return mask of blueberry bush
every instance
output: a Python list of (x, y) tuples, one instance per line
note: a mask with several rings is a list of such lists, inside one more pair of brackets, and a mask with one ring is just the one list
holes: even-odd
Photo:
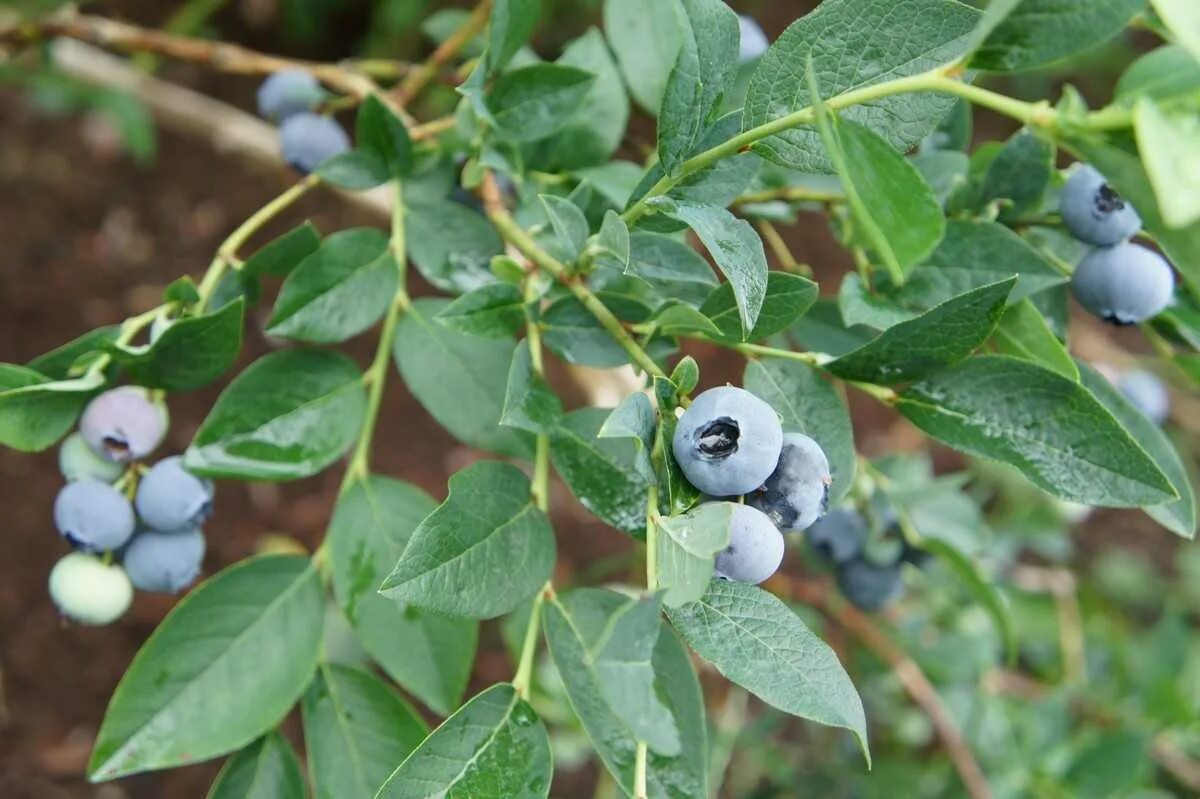
[[(595, 27), (553, 52), (529, 45), (545, 18), (540, 0), (484, 0), (473, 12), (440, 10), (427, 29), (439, 44), (424, 63), (295, 61), (36, 4), (0, 35), (12, 59), (58, 37), (262, 75), (257, 112), (279, 128), (280, 159), (299, 173), (296, 182), (229, 233), (204, 274), (171, 282), (158, 306), (22, 364), (0, 364), (0, 444), (29, 453), (58, 446), (65, 484), (52, 512), (67, 553), (47, 578), (63, 616), (85, 625), (114, 622), (139, 591), (186, 593), (137, 654), (113, 695), (87, 770), (96, 782), (227, 756), (209, 797), (548, 797), (558, 764), (599, 763), (597, 795), (689, 799), (713, 796), (1176, 796), (1200, 787), (1200, 654), (1189, 642), (1200, 606), (1200, 559), (1180, 547), (1180, 586), (1151, 589), (1128, 562), (1083, 564), (1097, 587), (1080, 595), (1066, 527), (1090, 508), (1137, 509), (1185, 540), (1197, 529), (1189, 428), (1176, 426), (1200, 380), (1200, 8), (1188, 0), (824, 0), (773, 40), (721, 0), (603, 0)], [(255, 556), (200, 581), (207, 535), (220, 535), (222, 482), (299, 480), (329, 469), (345, 474), (324, 541), (313, 553)], [(485, 456), (453, 474), (441, 500), (372, 467), (376, 425), (388, 383), (402, 383), (441, 427)], [(638, 579), (558, 579), (549, 490), (554, 477), (639, 554)], [(1096, 49), (1131, 29), (1148, 44), (1126, 64), (1109, 102), (1095, 109), (1069, 84), (1053, 100), (1025, 101), (990, 88), (998, 74), (1031, 72)], [(322, 232), (306, 221), (260, 247), (249, 243), (317, 187), (388, 193), (391, 225)], [(779, 233), (802, 214), (820, 213), (856, 265), (837, 286), (819, 286)], [(547, 373), (548, 359), (623, 372), (634, 381), (616, 407), (571, 408)], [(895, 412), (924, 445), (870, 459), (857, 452), (847, 397)], [(1130, 330), (1120, 340), (1154, 352), (1124, 370), (1085, 360), (1068, 335), (1071, 310)], [(185, 452), (161, 454), (170, 395), (228, 381)], [(467, 696), (482, 622), (499, 618), (513, 677)], [(231, 376), (255, 307), (280, 347)], [(367, 658), (348, 666), (322, 640), (332, 601)], [(745, 359), (741, 386), (714, 385), (699, 366), (716, 349)], [(1020, 124), (1011, 138), (992, 142), (972, 132), (978, 110)], [(449, 114), (421, 120), (423, 93), (453, 90)], [(337, 347), (360, 335), (378, 343), (365, 369)], [(307, 769), (279, 725), (298, 707)], [(651, 145), (629, 132), (637, 114), (657, 121)], [(409, 296), (412, 270), (446, 297)], [(1163, 611), (1152, 625), (1121, 614), (1147, 604)], [(873, 657), (843, 666), (859, 644)]]

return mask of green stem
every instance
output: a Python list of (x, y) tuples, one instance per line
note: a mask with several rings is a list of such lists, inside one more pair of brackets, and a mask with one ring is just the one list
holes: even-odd
[(616, 342), (625, 350), (635, 364), (649, 375), (666, 378), (664, 373), (635, 340), (611, 311), (582, 283), (572, 278), (567, 267), (541, 248), (504, 208), (491, 208), (488, 215), (503, 237), (535, 265), (562, 283), (591, 313)]
[(845, 200), (845, 195), (840, 192), (824, 191), (798, 186), (787, 186), (778, 188), (746, 193), (738, 197), (734, 202), (734, 206), (775, 201), (796, 202), (837, 203)]
[(646, 582), (649, 590), (654, 591), (658, 589), (659, 584), (657, 550), (658, 524), (658, 492), (657, 485), (651, 484), (648, 490), (646, 518)]
[(797, 361), (819, 367), (831, 360), (831, 357), (823, 353), (801, 352), (748, 343), (736, 343), (724, 345), (748, 356), (759, 356), (777, 358)]
[(396, 292), (384, 318), (375, 354), (371, 364), (362, 377), (368, 388), (367, 406), (363, 425), (343, 479), (342, 490), (368, 475), (370, 452), (390, 363), (396, 328), (401, 314), (410, 305), (406, 289), (407, 264), (405, 242), (405, 205), (401, 183), (396, 180), (392, 216), (392, 227), (389, 245), (396, 265), (398, 280)]
[(648, 799), (647, 782), (647, 771), (648, 749), (646, 742), (638, 740), (635, 755), (634, 792), (634, 799)]
[(533, 662), (537, 647), (541, 614), (547, 593), (551, 590), (549, 582), (534, 596), (529, 622), (527, 626), (517, 671), (512, 683), (518, 694), (523, 700), (528, 700), (530, 696), (532, 685)]
[[(548, 484), (549, 480), (549, 437), (545, 432), (536, 435), (534, 465), (531, 491), (535, 506), (544, 512), (548, 512), (549, 508)], [(534, 275), (530, 275), (526, 280), (525, 300), (527, 305), (526, 314), (526, 331), (532, 369), (535, 374), (544, 379), (544, 361), (542, 349), (541, 331), (535, 318), (528, 305), (536, 301), (537, 297)]]
[(248, 218), (223, 241), (201, 282), (198, 291), (200, 297), (198, 308), (203, 310), (209, 303), (227, 269), (237, 263), (237, 253), (247, 240), (265, 225), (298, 200), (319, 183), (321, 179), (315, 175), (309, 175), (262, 207)]
[[(828, 99), (824, 106), (834, 111), (899, 94), (930, 91), (954, 95), (1011, 117), (1031, 126), (1051, 128), (1056, 122), (1055, 112), (1045, 103), (1030, 103), (1018, 100), (948, 77), (954, 65), (935, 68), (926, 72), (855, 89)], [(686, 177), (711, 165), (721, 159), (744, 151), (760, 140), (793, 128), (811, 124), (815, 119), (815, 108), (805, 107), (750, 129), (685, 161), (675, 175), (664, 176), (640, 199), (622, 214), (623, 219), (630, 225), (650, 212), (649, 201), (668, 192)], [(1088, 128), (1104, 129), (1127, 126), (1129, 116), (1122, 118), (1107, 110), (1090, 116), (1082, 125)]]

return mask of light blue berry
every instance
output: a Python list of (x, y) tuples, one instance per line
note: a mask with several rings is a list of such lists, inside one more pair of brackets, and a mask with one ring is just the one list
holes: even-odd
[(288, 117), (280, 127), (281, 152), (285, 161), (304, 175), (310, 173), (331, 157), (349, 150), (350, 143), (346, 133), (336, 121), (328, 117), (307, 112)]
[(150, 592), (177, 593), (193, 583), (199, 574), (206, 548), (205, 536), (198, 528), (186, 531), (169, 533), (142, 531), (135, 536), (123, 553), (123, 565), (133, 585), (140, 590)]
[(80, 431), (87, 443), (98, 454), (116, 463), (125, 463), (145, 457), (161, 443), (168, 426), (168, 418), (165, 406), (153, 402), (145, 389), (135, 386), (122, 386), (104, 392), (91, 400), (81, 416)]
[(746, 496), (747, 503), (762, 511), (785, 533), (804, 531), (826, 511), (830, 486), (832, 482), (829, 463), (825, 454), (818, 443), (808, 436), (798, 433), (788, 433), (783, 436), (783, 443), (777, 467), (767, 479), (761, 489)]
[(746, 15), (738, 15), (740, 33), (739, 56), (739, 63), (747, 63), (758, 59), (766, 52), (770, 45), (768, 38), (757, 21)]
[(700, 491), (713, 496), (733, 496), (746, 494), (759, 488), (775, 469), (782, 449), (783, 433), (778, 416), (768, 404), (744, 389), (729, 386), (711, 389), (699, 395), (678, 421), (672, 443), (673, 453), (686, 478)]
[(138, 514), (145, 525), (161, 532), (168, 532), (200, 526), (211, 516), (214, 489), (211, 481), (194, 475), (185, 469), (182, 457), (172, 456), (159, 461), (141, 478), (135, 500), (135, 504)]
[(733, 504), (730, 545), (717, 555), (714, 564), (714, 574), (720, 579), (757, 584), (763, 582), (775, 573), (782, 562), (785, 546), (783, 536), (765, 514), (747, 505)]
[(290, 69), (271, 74), (259, 87), (257, 93), (257, 107), (260, 115), (276, 123), (280, 123), (294, 115), (312, 110), (323, 98), (324, 94), (318, 81), (307, 71)]
[(60, 490), (55, 500), (53, 512), (57, 529), (72, 546), (83, 551), (96, 553), (118, 549), (132, 536), (135, 526), (134, 510), (124, 495), (110, 484), (94, 480), (81, 480), (68, 484)]
[(1123, 373), (1117, 381), (1117, 387), (1130, 403), (1148, 418), (1157, 424), (1161, 424), (1167, 419), (1170, 409), (1170, 396), (1164, 383), (1154, 374), (1144, 370), (1136, 369)]
[(1112, 190), (1103, 175), (1090, 165), (1080, 165), (1069, 177), (1060, 195), (1060, 213), (1064, 224), (1073, 235), (1081, 241), (1098, 246), (1112, 246), (1131, 237), (1140, 230), (1142, 222), (1135, 209)]
[(1154, 251), (1133, 243), (1122, 243), (1112, 247), (1097, 248), (1084, 257), (1072, 275), (1072, 293), (1084, 308), (1105, 321), (1120, 325), (1135, 324), (1155, 316), (1166, 308), (1172, 300), (1174, 288), (1174, 277), (1170, 266), (1164, 258)]
[(90, 447), (80, 433), (73, 433), (60, 444), (58, 461), (61, 474), (69, 482), (91, 479), (106, 483), (113, 483), (124, 473), (125, 467), (99, 455)]

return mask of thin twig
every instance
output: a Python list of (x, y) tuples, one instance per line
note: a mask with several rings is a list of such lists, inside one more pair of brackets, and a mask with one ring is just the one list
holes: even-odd
[(463, 24), (449, 37), (438, 46), (426, 61), (412, 70), (395, 91), (396, 98), (401, 105), (406, 105), (414, 99), (437, 74), (443, 65), (448, 62), (487, 25), (491, 9), (491, 0), (482, 0)]

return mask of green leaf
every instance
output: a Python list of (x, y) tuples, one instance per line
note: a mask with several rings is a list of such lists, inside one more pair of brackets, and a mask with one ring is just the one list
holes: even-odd
[[(650, 457), (656, 432), (657, 414), (648, 396), (641, 392), (633, 392), (607, 416), (596, 435), (597, 438), (631, 439), (639, 444), (634, 467), (651, 483), (654, 479), (654, 472), (650, 462)], [(680, 363), (690, 363), (695, 367), (695, 360), (686, 359)]]
[(1081, 382), (1141, 446), (1170, 482), (1179, 498), (1174, 501), (1143, 508), (1146, 513), (1176, 535), (1190, 539), (1195, 536), (1197, 521), (1196, 497), (1186, 468), (1178, 452), (1161, 428), (1141, 414), (1109, 381), (1088, 365), (1079, 363)]
[(35, 371), (53, 380), (61, 380), (74, 376), (83, 364), (111, 349), (108, 345), (116, 339), (120, 332), (119, 326), (114, 325), (94, 329), (44, 354), (33, 359), (26, 364), (27, 368)]
[(509, 63), (520, 48), (529, 41), (541, 12), (541, 0), (495, 0), (491, 10), (488, 23), (487, 48), (485, 55), (488, 76), (499, 73)]
[(389, 777), (397, 764), (410, 754), (426, 737), (427, 727), (416, 711), (385, 683), (369, 673), (340, 665), (327, 663), (320, 666), (303, 699), (302, 705), (304, 736), (315, 799), (342, 799), (346, 797), (372, 797)]
[(0, 444), (24, 452), (34, 452), (43, 450), (55, 443), (71, 429), (94, 391), (104, 383), (101, 379), (86, 381), (75, 379), (55, 381), (32, 369), (10, 364), (0, 364)]
[(542, 377), (533, 370), (528, 340), (521, 340), (514, 353), (509, 371), (503, 410), (499, 424), (537, 434), (547, 432), (559, 423), (563, 415), (562, 403)]
[(1053, 171), (1054, 148), (1051, 143), (1038, 137), (1028, 129), (1022, 129), (1008, 140), (986, 170), (980, 192), (980, 203), (985, 204), (999, 200), (1005, 201), (1001, 216), (1005, 218), (1014, 218), (1025, 212), (1038, 207), (1049, 184)]
[(893, 326), (865, 345), (828, 363), (825, 369), (843, 379), (884, 384), (893, 384), (918, 379), (967, 357), (990, 337), (1004, 312), (1006, 300), (1016, 280), (1011, 277), (1006, 280), (976, 289), (951, 299), (920, 316)]
[[(747, 191), (762, 165), (761, 158), (750, 152), (742, 152), (722, 159), (683, 177), (665, 195), (679, 202), (692, 205), (727, 207)], [(740, 133), (741, 116), (736, 111), (721, 117), (704, 130), (696, 143), (685, 155), (691, 157), (722, 144)], [(640, 200), (667, 174), (662, 162), (656, 161), (642, 175), (630, 198), (630, 203)], [(673, 220), (651, 217), (642, 219), (639, 224), (659, 232), (671, 232), (679, 227)]]
[(1007, 72), (1024, 71), (1062, 60), (1071, 55), (1089, 50), (1115, 37), (1145, 5), (1145, 0), (1090, 0), (1080, 3), (1057, 0), (1023, 0), (993, 30), (971, 60), (971, 67), (992, 71)]
[(640, 0), (605, 0), (603, 8), (603, 26), (632, 97), (648, 113), (657, 117), (662, 103), (668, 81), (683, 39), (682, 22), (678, 5), (674, 2), (645, 3)]
[(1010, 355), (1034, 362), (1073, 381), (1079, 381), (1079, 372), (1064, 344), (1056, 337), (1044, 318), (1031, 301), (1027, 298), (1007, 308), (993, 335), (993, 341), (1000, 353)]
[(191, 276), (185, 275), (171, 282), (163, 291), (163, 302), (184, 305), (192, 305), (201, 299), (197, 287)]
[(113, 695), (88, 766), (89, 778), (98, 782), (138, 772), (202, 761), (240, 748), (277, 725), (302, 694), (315, 668), (325, 609), (318, 572), (305, 557), (267, 556), (247, 560), (226, 569), (187, 595), (164, 620), (138, 652)]
[(738, 218), (723, 208), (677, 203), (666, 198), (656, 198), (654, 206), (667, 215), (688, 225), (705, 246), (717, 266), (730, 282), (737, 305), (743, 340), (753, 331), (764, 302), (767, 288), (768, 268), (761, 240), (749, 222)]
[(971, 559), (951, 542), (938, 538), (922, 538), (921, 546), (943, 560), (966, 586), (973, 596), (991, 615), (1002, 640), (1008, 658), (1012, 663), (1019, 654), (1019, 644), (1011, 610), (998, 586), (988, 579)]
[(515, 142), (531, 142), (546, 138), (561, 129), (578, 110), (590, 91), (596, 79), (593, 73), (574, 67), (557, 64), (542, 63), (520, 68), (506, 73), (499, 78), (489, 92), (486, 102), (499, 132)]
[[(607, 590), (582, 587), (546, 604), (544, 622), (549, 651), (566, 688), (568, 700), (607, 769), (625, 792), (633, 795), (636, 739), (631, 730), (609, 703), (610, 687), (607, 693), (590, 655), (602, 642), (613, 614), (631, 602), (626, 596)], [(706, 725), (701, 690), (687, 653), (671, 629), (661, 622), (651, 660), (656, 698), (670, 712), (678, 732), (681, 754), (669, 757), (650, 750), (647, 761), (647, 788), (650, 799), (689, 799), (708, 795)]]
[(355, 441), (365, 412), (366, 394), (358, 367), (347, 357), (331, 351), (300, 349), (269, 354), (250, 365), (221, 393), (186, 452), (187, 468), (208, 476), (263, 480), (296, 480), (316, 474), (341, 457)]
[(896, 402), (897, 409), (920, 429), (951, 447), (973, 455), (1002, 461), (1018, 468), (1034, 484), (1052, 494), (1081, 503), (1115, 507), (1138, 506), (1168, 501), (1177, 498), (1170, 482), (1141, 447), (1085, 387), (1035, 364), (1003, 356), (976, 356), (906, 389)]
[(566, 45), (557, 63), (586, 70), (596, 75), (596, 81), (575, 115), (560, 129), (550, 142), (550, 161), (561, 170), (571, 170), (604, 164), (618, 148), (624, 136), (630, 113), (629, 101), (617, 66), (599, 30), (592, 28), (579, 38)]
[(1196, 60), (1200, 61), (1200, 10), (1188, 0), (1151, 0), (1151, 4), (1168, 29)]
[(646, 742), (651, 751), (668, 756), (678, 755), (681, 751), (680, 735), (670, 709), (659, 699), (652, 661), (653, 653), (661, 628), (662, 596), (657, 594), (640, 599), (628, 598), (608, 616), (606, 635), (595, 644), (590, 653), (590, 659), (603, 694), (609, 705), (637, 740)]
[(1142, 97), (1161, 102), (1170, 100), (1200, 97), (1200, 61), (1180, 45), (1165, 45), (1142, 55), (1122, 74), (1114, 90), (1114, 96), (1117, 101), (1130, 104)]
[(390, 250), (387, 236), (381, 230), (358, 228), (338, 232), (330, 236), (288, 276), (281, 289), (267, 331), (271, 335), (317, 343), (338, 343), (359, 334), (377, 322), (392, 303), (398, 283), (398, 271)]
[(779, 599), (754, 585), (714, 580), (701, 600), (666, 611), (672, 623), (695, 652), (715, 666), (724, 676), (779, 710), (831, 726), (847, 728), (856, 735), (869, 763), (866, 723), (861, 699), (834, 652)]
[(609, 210), (605, 213), (599, 232), (595, 238), (595, 261), (598, 266), (605, 266), (625, 272), (630, 266), (631, 244), (630, 233), (626, 224), (615, 211)]
[[(764, 301), (753, 329), (746, 340), (757, 341), (770, 337), (792, 326), (816, 301), (818, 294), (817, 284), (801, 276), (772, 270), (768, 274)], [(724, 283), (717, 287), (699, 309), (720, 329), (719, 335), (712, 336), (718, 340), (734, 342), (742, 339), (740, 318), (731, 283)]]
[(376, 187), (388, 181), (391, 175), (387, 164), (374, 152), (360, 149), (353, 149), (333, 155), (318, 166), (315, 172), (325, 183), (350, 191), (360, 191)]
[(408, 175), (412, 168), (412, 143), (403, 121), (375, 95), (371, 94), (364, 99), (358, 110), (355, 135), (357, 147), (377, 157), (393, 177), (402, 177)]
[(475, 655), (478, 623), (395, 602), (379, 595), (377, 589), (401, 555), (414, 530), (437, 506), (421, 489), (397, 480), (375, 475), (352, 482), (338, 498), (327, 535), (333, 591), (344, 614), (365, 649), (395, 681), (438, 714), (446, 715), (459, 705), (465, 690)]
[(658, 115), (657, 146), (660, 161), (667, 174), (673, 174), (690, 152), (706, 122), (734, 74), (738, 62), (739, 28), (737, 17), (721, 0), (682, 0), (683, 13), (679, 15), (679, 24), (682, 30), (682, 42), (667, 81)]
[(114, 360), (126, 370), (133, 382), (143, 386), (181, 392), (198, 389), (214, 381), (234, 365), (241, 348), (243, 332), (244, 301), (239, 298), (213, 313), (180, 319), (174, 322), (152, 343), (135, 351), (113, 349)]
[(1194, 111), (1167, 112), (1149, 98), (1140, 98), (1135, 105), (1134, 118), (1139, 151), (1147, 174), (1155, 193), (1163, 221), (1169, 228), (1182, 228), (1200, 221), (1200, 170), (1187, 166), (1200, 163), (1200, 124)]
[(805, 433), (817, 441), (829, 459), (833, 481), (830, 489), (829, 504), (836, 504), (851, 488), (856, 466), (856, 455), (850, 418), (844, 402), (832, 385), (813, 368), (804, 363), (777, 359), (748, 362), (743, 378), (743, 386), (772, 406), (780, 416), (785, 431)]
[(613, 367), (625, 364), (630, 358), (625, 351), (600, 324), (593, 314), (573, 296), (565, 296), (551, 304), (543, 311), (540, 322), (543, 327), (543, 338), (545, 345), (568, 362), (596, 367)]
[(272, 731), (248, 745), (229, 758), (221, 770), (207, 795), (207, 799), (303, 799), (307, 796), (304, 778), (299, 762), (291, 746), (279, 732)]
[(320, 234), (311, 222), (306, 221), (260, 248), (243, 263), (239, 273), (248, 277), (256, 277), (265, 275), (286, 276), (302, 263), (305, 258), (317, 250), (321, 244)]
[(645, 281), (661, 295), (668, 296), (698, 308), (719, 283), (706, 259), (685, 243), (658, 233), (636, 231), (631, 234), (630, 258), (627, 273)]
[(485, 285), (464, 294), (452, 302), (434, 317), (436, 321), (456, 331), (484, 337), (510, 339), (525, 323), (524, 305), (521, 290), (513, 284), (498, 282)]
[(520, 699), (512, 685), (505, 683), (490, 687), (473, 698), (438, 727), (399, 765), (376, 795), (376, 799), (426, 799), (431, 796), (462, 797), (503, 797), (507, 799), (543, 799), (548, 796), (552, 774), (552, 761), (549, 740), (544, 726), (528, 703)]
[(706, 502), (682, 515), (662, 518), (657, 539), (657, 555), (659, 586), (666, 589), (664, 601), (668, 606), (673, 607), (698, 600), (704, 595), (713, 576), (714, 559), (717, 553), (729, 546), (734, 505), (729, 502)]
[(644, 535), (647, 490), (650, 482), (643, 468), (638, 467), (640, 457), (637, 443), (621, 438), (599, 438), (598, 434), (610, 413), (606, 408), (585, 408), (567, 414), (559, 425), (550, 431), (551, 456), (556, 470), (582, 505), (608, 524), (640, 538)]
[(1158, 206), (1152, 184), (1137, 156), (1098, 140), (1088, 139), (1072, 139), (1065, 142), (1080, 158), (1096, 167), (1123, 198), (1136, 208), (1143, 221), (1145, 229), (1162, 249), (1182, 276), (1193, 294), (1200, 294), (1200, 220), (1182, 228), (1173, 228), (1167, 224)]
[[(763, 56), (751, 80), (743, 114), (743, 129), (759, 126), (811, 105), (805, 66), (811, 58), (824, 100), (882, 81), (914, 75), (957, 60), (970, 46), (970, 34), (981, 16), (978, 11), (954, 0), (908, 0), (900, 14), (891, 0), (826, 0), (814, 11), (793, 23)], [(865, 126), (898, 150), (907, 151), (933, 131), (955, 101), (953, 97), (928, 93), (908, 93), (884, 98), (843, 110), (842, 118)], [(753, 145), (756, 152), (780, 164), (807, 172), (830, 172), (832, 167), (813, 128), (801, 126), (767, 138)]]
[(566, 198), (543, 194), (538, 196), (548, 218), (564, 256), (563, 260), (571, 264), (578, 259), (584, 248), (589, 234), (588, 222), (579, 207)]
[(830, 157), (841, 180), (864, 244), (873, 249), (885, 263), (894, 282), (902, 283), (913, 267), (932, 252), (944, 234), (945, 222), (940, 205), (915, 167), (886, 141), (862, 126), (847, 120), (828, 119), (819, 111), (818, 126)]
[(409, 391), (444, 428), (461, 441), (470, 446), (514, 457), (529, 457), (533, 450), (531, 437), (523, 432), (500, 426), (509, 368), (516, 345), (510, 340), (491, 340), (450, 330), (432, 319), (449, 305), (444, 299), (421, 299), (414, 302), (398, 323), (394, 350), (395, 360)]
[(474, 618), (491, 618), (505, 614), (535, 593), (551, 575), (555, 558), (554, 535), (546, 515), (531, 503), (529, 479), (515, 467), (499, 462), (474, 463), (450, 477), (448, 498), (421, 522), (412, 535), (392, 573), (384, 581), (379, 591), (390, 598), (449, 614)]
[(450, 293), (462, 293), (496, 281), (490, 270), (491, 257), (504, 252), (503, 242), (486, 217), (462, 204), (446, 200), (430, 201), (423, 199), (410, 205), (405, 224), (407, 244), (410, 258), (423, 277), (436, 287)]

